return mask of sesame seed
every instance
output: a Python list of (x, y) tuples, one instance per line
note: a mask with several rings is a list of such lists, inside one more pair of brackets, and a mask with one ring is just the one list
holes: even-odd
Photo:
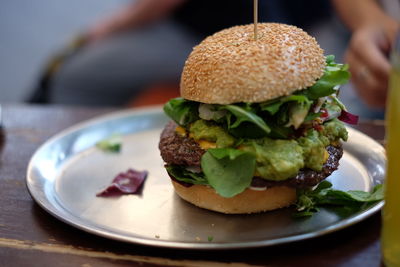
[(205, 103), (224, 104), (243, 102), (260, 102), (286, 95), (313, 85), (323, 74), (325, 66), (325, 58), (321, 49), (315, 39), (299, 28), (285, 24), (273, 23), (259, 23), (259, 40), (252, 38), (253, 24), (232, 27), (216, 33), (208, 37), (195, 47), (186, 61), (181, 78), (181, 94), (184, 98)]

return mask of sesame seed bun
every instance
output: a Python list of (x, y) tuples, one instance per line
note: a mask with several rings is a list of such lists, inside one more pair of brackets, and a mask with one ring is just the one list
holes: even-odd
[(296, 199), (296, 189), (284, 186), (278, 186), (269, 188), (263, 191), (259, 191), (250, 189), (247, 189), (241, 193), (231, 198), (225, 198), (217, 194), (215, 190), (208, 186), (200, 185), (193, 185), (189, 187), (186, 187), (172, 180), (171, 180), (177, 194), (183, 199), (199, 207), (218, 212), (229, 214), (243, 214), (256, 213), (273, 210), (289, 206), (295, 203)]
[(208, 37), (195, 47), (186, 62), (182, 74), (180, 88), (182, 97), (189, 100), (212, 104), (228, 104), (242, 102), (260, 102), (291, 94), (295, 91), (306, 88), (314, 84), (323, 74), (326, 63), (323, 50), (319, 46), (316, 40), (301, 29), (294, 26), (275, 23), (259, 23), (258, 28), (258, 39), (254, 40), (253, 24), (232, 27), (216, 33)]

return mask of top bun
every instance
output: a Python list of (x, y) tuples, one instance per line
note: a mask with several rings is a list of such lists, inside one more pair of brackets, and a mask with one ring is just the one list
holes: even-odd
[(307, 88), (315, 83), (323, 74), (326, 63), (323, 51), (318, 44), (316, 40), (301, 29), (294, 26), (275, 23), (258, 23), (258, 39), (254, 40), (254, 25), (252, 24), (228, 28), (209, 36), (193, 49), (186, 62), (182, 74), (180, 88), (182, 97), (189, 100), (212, 104), (228, 104), (242, 102), (260, 102), (291, 94), (295, 91)]

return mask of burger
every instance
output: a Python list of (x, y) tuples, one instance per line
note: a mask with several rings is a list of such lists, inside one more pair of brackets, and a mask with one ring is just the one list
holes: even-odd
[(180, 89), (181, 97), (172, 99), (164, 105), (164, 111), (172, 119), (165, 127), (160, 137), (159, 148), (176, 193), (183, 199), (201, 208), (229, 214), (255, 213), (273, 210), (289, 206), (296, 202), (296, 190), (315, 186), (337, 169), (343, 153), (341, 142), (347, 140), (347, 131), (342, 121), (354, 123), (356, 118), (348, 112), (338, 98), (340, 84), (346, 83), (349, 78), (348, 65), (334, 63), (334, 56), (325, 56), (317, 41), (300, 28), (279, 23), (260, 23), (258, 27), (258, 37), (254, 38), (253, 25), (245, 25), (228, 28), (209, 36), (193, 49), (185, 63), (181, 78)]

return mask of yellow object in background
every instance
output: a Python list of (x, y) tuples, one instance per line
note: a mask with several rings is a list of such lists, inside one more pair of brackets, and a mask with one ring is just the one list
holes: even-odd
[[(387, 140), (387, 155), (388, 159), (387, 172), (385, 184), (385, 205), (383, 209), (382, 250), (384, 264), (388, 267), (396, 267), (400, 266), (400, 40), (397, 40), (395, 50), (392, 55), (392, 59), (393, 69), (390, 77), (389, 86), (388, 106), (386, 118), (387, 122), (386, 134)], [(400, 34), (397, 38), (400, 39)]]

